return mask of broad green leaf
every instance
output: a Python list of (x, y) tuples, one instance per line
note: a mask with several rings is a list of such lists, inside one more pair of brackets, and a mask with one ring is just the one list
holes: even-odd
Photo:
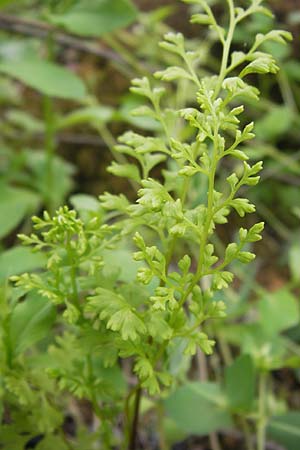
[(80, 124), (86, 123), (92, 126), (96, 126), (100, 124), (106, 123), (112, 119), (114, 110), (111, 107), (99, 105), (97, 106), (92, 106), (78, 109), (66, 116), (58, 123), (58, 127), (61, 129), (73, 126)]
[(12, 349), (15, 354), (22, 352), (38, 341), (44, 338), (48, 333), (53, 324), (56, 315), (54, 305), (39, 295), (35, 294), (26, 297), (26, 299), (15, 307), (11, 315), (10, 326), (10, 341)]
[(59, 450), (68, 450), (69, 448), (66, 444), (62, 439), (61, 437), (53, 435), (48, 435), (43, 438), (35, 448), (37, 449), (35, 450), (54, 450), (52, 449)]
[(187, 338), (182, 338), (178, 337), (174, 339), (174, 346), (170, 347), (169, 354), (169, 370), (171, 374), (179, 379), (185, 379), (187, 373), (189, 369), (191, 362), (191, 357), (183, 353), (185, 349), (187, 344)]
[(111, 339), (111, 337), (106, 335), (101, 331), (90, 328), (86, 328), (81, 331), (81, 336), (80, 338), (83, 348), (93, 348), (93, 359), (94, 357), (97, 364), (97, 361), (101, 362), (101, 367), (103, 368), (116, 367), (116, 363), (118, 358), (118, 349), (115, 344), (115, 340)]
[(45, 262), (45, 256), (41, 253), (33, 253), (30, 248), (21, 246), (16, 246), (0, 254), (0, 282), (4, 280), (13, 275), (17, 275), (23, 273), (27, 271), (29, 272), (43, 266)]
[(2, 61), (0, 64), (0, 73), (3, 73), (20, 81), (26, 85), (38, 91), (42, 94), (49, 96), (73, 100), (82, 100), (86, 95), (86, 89), (84, 84), (80, 78), (71, 71), (52, 62), (36, 58), (13, 61)]
[(286, 73), (288, 76), (288, 78), (296, 81), (300, 81), (300, 63), (298, 60), (294, 59), (290, 59), (290, 60), (284, 62), (284, 67), (282, 68)]
[(88, 427), (79, 427), (76, 431), (76, 443), (72, 448), (72, 449), (77, 450), (90, 450), (98, 446), (99, 441), (99, 437), (98, 433), (91, 433)]
[(26, 111), (19, 109), (10, 109), (6, 114), (6, 119), (14, 126), (22, 130), (22, 131), (34, 134), (35, 133), (43, 133), (45, 128), (43, 122), (32, 115)]
[(97, 355), (92, 356), (93, 369), (93, 373), (106, 384), (111, 386), (112, 390), (119, 395), (126, 395), (126, 390), (127, 386), (126, 384), (125, 377), (119, 365), (116, 364), (112, 367), (104, 367), (103, 362)]
[(11, 425), (7, 425), (1, 424), (0, 429), (1, 433), (0, 434), (0, 445), (3, 449), (24, 450), (25, 446), (25, 444), (29, 441), (32, 436), (29, 434), (24, 433), (20, 433), (16, 430), (16, 426), (15, 424)]
[(283, 445), (286, 450), (295, 450), (299, 448), (300, 442), (300, 413), (295, 411), (291, 411), (283, 415), (274, 417), (271, 420), (267, 429), (267, 432), (270, 437), (280, 444)]
[(271, 294), (266, 294), (259, 302), (258, 307), (260, 315), (260, 322), (263, 329), (266, 334), (272, 336), (296, 325), (299, 323), (299, 308), (297, 300), (292, 293), (285, 289), (282, 289)]
[(255, 133), (258, 138), (265, 140), (273, 140), (277, 139), (283, 135), (293, 126), (294, 120), (294, 115), (290, 108), (283, 106), (278, 107), (272, 107), (272, 109), (256, 123), (255, 128)]
[(137, 272), (140, 267), (141, 267), (141, 263), (133, 260), (131, 252), (129, 248), (118, 248), (120, 249), (108, 250), (104, 250), (104, 264), (107, 266), (111, 266), (120, 271), (119, 276), (119, 281), (135, 281)]
[(52, 163), (53, 164), (52, 169), (54, 175), (52, 185), (50, 190), (48, 185), (45, 181), (45, 173), (47, 170), (47, 157), (45, 152), (39, 151), (34, 152), (27, 149), (25, 153), (26, 157), (26, 165), (30, 170), (32, 178), (32, 183), (36, 191), (40, 193), (41, 197), (47, 199), (51, 196), (52, 201), (55, 206), (58, 206), (62, 204), (67, 194), (71, 191), (73, 184), (72, 176), (74, 172), (73, 166), (68, 162), (59, 156), (54, 156)]
[(287, 60), (291, 57), (291, 54), (292, 46), (288, 45), (281, 45), (283, 44), (278, 42), (272, 41), (268, 41), (263, 44), (263, 49), (274, 56), (276, 60), (280, 63), (280, 70), (285, 69), (285, 65)]
[[(161, 130), (161, 124), (156, 120), (152, 116), (151, 109), (150, 111), (150, 116), (147, 116), (147, 114), (135, 114), (134, 110), (138, 110), (142, 107), (143, 108), (142, 113), (144, 109), (144, 103), (140, 96), (136, 95), (131, 92), (123, 97), (120, 108), (115, 115), (115, 119), (118, 119), (124, 121), (137, 128), (147, 130), (154, 131)], [(149, 109), (146, 109), (146, 113), (149, 113)]]
[(167, 442), (170, 446), (171, 447), (172, 445), (182, 441), (186, 438), (186, 433), (179, 429), (177, 425), (169, 417), (165, 417), (163, 420), (163, 427), (165, 438)]
[(70, 202), (78, 212), (80, 217), (84, 222), (88, 222), (91, 218), (95, 216), (95, 214), (100, 214), (100, 208), (101, 208), (99, 200), (95, 197), (90, 195), (84, 194), (76, 194), (70, 197)]
[(246, 411), (250, 410), (255, 396), (255, 374), (254, 365), (252, 359), (249, 355), (245, 354), (237, 358), (232, 365), (226, 368), (225, 373), (225, 390), (230, 407), (235, 411), (241, 410)]
[(76, 194), (72, 196), (71, 196), (70, 200), (73, 206), (78, 210), (83, 210), (96, 212), (100, 209), (100, 204), (96, 197), (90, 195), (84, 194)]
[(51, 22), (63, 27), (73, 33), (84, 36), (94, 37), (98, 37), (129, 25), (134, 22), (137, 16), (137, 10), (130, 0), (82, 0), (70, 8), (65, 14), (59, 15), (51, 15), (49, 19)]
[(199, 435), (205, 435), (218, 430), (223, 429), (230, 428), (232, 425), (230, 414), (226, 410), (226, 402), (219, 385), (215, 383), (208, 383), (190, 382), (174, 391), (165, 401), (165, 407), (167, 414), (173, 421), (177, 425), (179, 429), (188, 433)]
[(15, 0), (0, 0), (0, 8), (4, 8), (3, 7), (12, 3), (15, 3)]
[(38, 198), (35, 194), (28, 190), (16, 188), (14, 188), (1, 184), (0, 187), (0, 238), (4, 237), (16, 227), (28, 213), (33, 212), (36, 208), (38, 204)]

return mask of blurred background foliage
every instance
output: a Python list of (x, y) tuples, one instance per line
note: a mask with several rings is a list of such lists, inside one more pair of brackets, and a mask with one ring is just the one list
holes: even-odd
[[(44, 311), (38, 299), (35, 305), (39, 318), (24, 330), (21, 317), (33, 311), (20, 311), (21, 305), (16, 306), (17, 295), (7, 284), (10, 275), (38, 268), (43, 263), (38, 256), (19, 246), (17, 233), (30, 231), (30, 217), (46, 208), (51, 212), (64, 203), (86, 212), (96, 209), (95, 198), (106, 190), (115, 193), (124, 192), (133, 199), (133, 191), (127, 179), (113, 176), (114, 169), (106, 170), (112, 159), (122, 157), (114, 151), (118, 135), (130, 127), (140, 133), (159, 135), (162, 131), (152, 119), (137, 119), (129, 112), (142, 101), (128, 90), (131, 79), (165, 67), (174, 58), (157, 47), (164, 33), (174, 29), (185, 33), (189, 49), (198, 49), (200, 55), (199, 74), (212, 73), (219, 64), (220, 49), (213, 34), (188, 23), (189, 10), (194, 8), (171, 0), (64, 0), (0, 0), (0, 240), (1, 321), (14, 330), (12, 338), (15, 345), (26, 342), (17, 350), (18, 364), (30, 372), (25, 357), (29, 348), (38, 343), (45, 349), (54, 311)], [(275, 76), (256, 77), (255, 81), (261, 92), (261, 101), (247, 104), (248, 122), (254, 120), (256, 136), (247, 150), (252, 159), (265, 161), (261, 183), (247, 192), (247, 197), (257, 205), (257, 217), (267, 222), (263, 241), (257, 247), (258, 259), (246, 273), (242, 267), (233, 268), (240, 275), (234, 286), (226, 291), (227, 319), (214, 324), (211, 332), (219, 343), (216, 353), (207, 360), (200, 354), (192, 363), (180, 354), (174, 356), (174, 366), (185, 383), (165, 401), (165, 440), (176, 448), (219, 448), (220, 442), (214, 433), (230, 428), (240, 409), (250, 411), (257, 397), (255, 366), (264, 370), (269, 376), (268, 402), (272, 418), (268, 427), (269, 448), (295, 450), (300, 446), (300, 369), (300, 336), (299, 313), (300, 271), (300, 75), (299, 48), (300, 8), (298, 0), (270, 0), (268, 4), (274, 12), (274, 18), (256, 15), (235, 34), (235, 50), (245, 49), (257, 33), (266, 33), (276, 26), (292, 31), (295, 40), (289, 46), (268, 43), (268, 50), (279, 60), (280, 72)], [(68, 406), (64, 398), (64, 433), (71, 434), (76, 421), (78, 430), (77, 449), (88, 448), (89, 435), (82, 431), (82, 423), (92, 424), (89, 405), (83, 400)], [(7, 403), (12, 402), (17, 410), (22, 408), (22, 400), (17, 392), (3, 393), (1, 388), (3, 421), (2, 448), (19, 450), (29, 441), (28, 435), (11, 433)], [(169, 89), (168, 102), (177, 108), (192, 104), (194, 92), (187, 81)], [(55, 448), (57, 435), (48, 433), (46, 416), (60, 414), (54, 407), (41, 412), (37, 398), (35, 417), (44, 413), (38, 435), (46, 434), (48, 441), (36, 439), (37, 449)], [(158, 448), (151, 444), (151, 402), (144, 405), (144, 421), (150, 423), (140, 434), (145, 448)], [(235, 432), (221, 433), (222, 449), (241, 449), (240, 437), (237, 427)], [(194, 184), (189, 200), (195, 204), (205, 200), (206, 187), (200, 177)], [(220, 229), (215, 245), (222, 250), (237, 228), (238, 219), (231, 218), (232, 226), (226, 234)], [(52, 403), (60, 406), (62, 402), (49, 380), (41, 380), (53, 396)], [(224, 12), (222, 2), (211, 0), (221, 22)], [(177, 138), (189, 138), (183, 125), (176, 130)], [(222, 404), (225, 393), (231, 399), (230, 414)], [(238, 377), (240, 385), (239, 395), (233, 387)], [(226, 172), (233, 168), (223, 166), (220, 170)], [(167, 163), (162, 163), (162, 168), (171, 170)], [(211, 445), (205, 438), (209, 433)]]

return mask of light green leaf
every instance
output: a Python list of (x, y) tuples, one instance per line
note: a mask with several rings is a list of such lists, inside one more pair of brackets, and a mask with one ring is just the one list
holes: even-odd
[(230, 203), (231, 206), (236, 210), (240, 217), (244, 217), (246, 215), (244, 214), (253, 213), (255, 210), (255, 206), (249, 202), (249, 200), (245, 198), (234, 198)]
[(219, 385), (215, 383), (208, 383), (191, 382), (179, 388), (168, 397), (165, 402), (165, 406), (167, 414), (173, 421), (177, 425), (179, 429), (188, 433), (199, 435), (205, 435), (217, 430), (229, 428), (232, 426), (231, 418), (229, 414), (226, 410), (226, 403)]
[(212, 24), (212, 18), (207, 15), (208, 14), (199, 13), (197, 14), (192, 15), (191, 19), (191, 23), (199, 24), (204, 25), (208, 25)]
[(123, 194), (115, 195), (106, 192), (100, 196), (99, 199), (101, 203), (101, 207), (108, 210), (115, 210), (119, 211), (126, 212), (129, 205), (129, 203), (127, 199)]
[(265, 54), (260, 54), (262, 55), (258, 56), (243, 69), (239, 76), (242, 78), (247, 75), (252, 73), (256, 73), (261, 74), (271, 73), (276, 74), (279, 69), (271, 55)]
[(107, 171), (111, 173), (116, 176), (128, 178), (138, 182), (140, 181), (140, 176), (138, 167), (134, 164), (127, 163), (121, 164), (116, 163), (114, 160), (111, 165), (108, 167)]
[(171, 328), (159, 312), (151, 312), (146, 320), (146, 324), (148, 331), (150, 335), (151, 336), (155, 338), (166, 339), (170, 339), (172, 335), (172, 330)]
[(295, 450), (299, 448), (300, 438), (300, 413), (295, 411), (291, 411), (283, 415), (274, 417), (270, 422), (267, 431), (268, 435), (277, 442), (284, 446), (288, 450)]
[(232, 262), (230, 261), (235, 258), (237, 255), (239, 251), (238, 246), (236, 243), (230, 243), (226, 248), (225, 254), (225, 258), (224, 259), (226, 263)]
[(297, 300), (292, 293), (285, 289), (282, 289), (271, 294), (266, 294), (259, 302), (258, 307), (260, 315), (260, 322), (265, 332), (271, 336), (276, 334), (298, 324), (299, 322), (299, 308)]
[(29, 247), (16, 246), (0, 254), (0, 281), (3, 281), (13, 275), (17, 275), (25, 272), (29, 272), (38, 268), (42, 267), (45, 263), (46, 259), (42, 253), (33, 253)]
[(120, 331), (123, 340), (127, 340), (130, 339), (134, 341), (138, 338), (139, 333), (145, 333), (146, 329), (144, 324), (140, 318), (133, 312), (129, 308), (125, 307), (114, 313), (111, 317), (107, 323), (107, 328), (113, 331)]
[(138, 315), (135, 308), (130, 305), (123, 296), (107, 289), (99, 288), (96, 291), (96, 295), (88, 298), (88, 302), (86, 307), (86, 311), (98, 316), (100, 320), (105, 320), (107, 329), (111, 329), (113, 331), (119, 331), (123, 340), (136, 340), (140, 334), (145, 334), (146, 328), (143, 322)]
[(17, 79), (26, 85), (38, 91), (42, 94), (49, 96), (73, 100), (82, 100), (86, 95), (86, 89), (81, 79), (72, 72), (65, 68), (51, 62), (36, 58), (13, 61), (2, 61), (0, 64), (0, 72)]
[[(224, 80), (222, 86), (224, 89), (228, 90), (232, 99), (238, 96), (247, 96), (255, 100), (259, 100), (259, 90), (256, 88), (244, 82), (241, 78), (237, 77), (229, 77)], [(232, 52), (232, 64), (237, 64), (240, 60), (242, 61), (245, 56), (244, 52)]]
[(26, 299), (15, 307), (12, 313), (10, 323), (10, 343), (15, 355), (21, 352), (23, 352), (32, 345), (46, 336), (52, 326), (56, 316), (54, 307), (51, 302), (48, 301), (44, 298), (37, 294), (33, 294), (26, 297)]
[(165, 41), (162, 42), (158, 45), (168, 51), (179, 55), (183, 55), (185, 53), (184, 42), (184, 37), (182, 33), (178, 33), (170, 32), (164, 35), (164, 37)]
[(259, 33), (257, 34), (255, 39), (255, 43), (257, 47), (266, 41), (274, 41), (278, 43), (285, 44), (286, 44), (287, 41), (291, 41), (292, 39), (292, 35), (290, 32), (283, 30), (272, 30), (265, 34)]
[(55, 24), (63, 27), (73, 33), (83, 36), (98, 37), (124, 27), (126, 27), (136, 20), (137, 16), (137, 10), (130, 0), (82, 0), (77, 3), (63, 15), (54, 15), (50, 16), (50, 21)]
[(230, 407), (235, 411), (239, 411), (241, 410), (246, 411), (250, 410), (254, 400), (255, 394), (255, 374), (254, 365), (252, 359), (249, 355), (245, 354), (237, 358), (232, 365), (226, 368), (225, 375), (225, 389)]
[(172, 66), (162, 71), (158, 71), (155, 73), (155, 77), (164, 81), (171, 81), (179, 79), (185, 79), (192, 80), (192, 77), (187, 71), (180, 67), (174, 66)]
[(242, 251), (243, 252), (239, 252), (238, 256), (237, 254), (237, 259), (243, 263), (247, 264), (255, 259), (255, 254), (254, 254), (250, 252)]

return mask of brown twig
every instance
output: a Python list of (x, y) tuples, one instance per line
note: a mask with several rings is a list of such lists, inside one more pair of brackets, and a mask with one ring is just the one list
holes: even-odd
[(139, 415), (140, 407), (141, 395), (142, 391), (141, 387), (137, 387), (139, 388), (136, 390), (134, 406), (134, 411), (133, 418), (131, 426), (129, 442), (128, 450), (136, 450), (137, 439), (138, 433), (138, 427)]
[(58, 134), (56, 138), (57, 138), (58, 143), (66, 144), (70, 144), (78, 146), (85, 146), (101, 148), (107, 148), (107, 146), (103, 140), (97, 136), (95, 135), (90, 134), (68, 133), (64, 133), (62, 134)]
[(110, 49), (102, 48), (97, 44), (88, 42), (65, 33), (61, 33), (54, 27), (46, 23), (38, 21), (25, 19), (16, 16), (0, 13), (0, 30), (3, 30), (28, 36), (36, 37), (40, 39), (45, 39), (52, 33), (54, 41), (60, 45), (67, 47), (73, 48), (80, 51), (98, 56), (108, 60), (112, 60), (116, 62), (123, 62), (122, 57)]

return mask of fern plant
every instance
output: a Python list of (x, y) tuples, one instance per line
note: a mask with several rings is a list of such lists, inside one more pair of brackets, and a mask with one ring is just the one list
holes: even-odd
[[(137, 188), (137, 200), (131, 203), (124, 194), (116, 195), (105, 193), (100, 196), (100, 203), (82, 207), (78, 213), (64, 206), (52, 217), (45, 211), (43, 218), (33, 217), (35, 233), (21, 238), (25, 244), (46, 255), (47, 263), (43, 272), (25, 274), (12, 278), (23, 293), (33, 291), (43, 296), (45, 301), (57, 305), (58, 316), (57, 339), (48, 349), (51, 362), (46, 372), (56, 380), (59, 389), (89, 400), (101, 423), (94, 439), (101, 439), (101, 448), (111, 448), (115, 445), (136, 449), (139, 411), (142, 395), (158, 400), (177, 383), (178, 377), (171, 360), (179, 345), (185, 355), (193, 356), (198, 348), (207, 355), (212, 354), (215, 343), (206, 332), (206, 322), (225, 317), (225, 305), (216, 294), (232, 283), (234, 276), (229, 267), (234, 260), (249, 264), (255, 256), (248, 248), (262, 237), (263, 223), (239, 229), (237, 240), (228, 244), (223, 255), (217, 255), (213, 244), (217, 226), (227, 223), (233, 211), (242, 217), (255, 211), (255, 206), (240, 194), (242, 186), (253, 186), (258, 184), (262, 161), (251, 165), (242, 145), (254, 137), (254, 123), (243, 123), (243, 99), (248, 97), (258, 100), (259, 92), (251, 83), (255, 74), (277, 73), (278, 68), (273, 56), (261, 50), (262, 44), (269, 40), (280, 42), (290, 39), (290, 33), (274, 30), (265, 35), (258, 34), (251, 48), (246, 51), (231, 51), (235, 27), (253, 13), (271, 14), (258, 0), (253, 0), (244, 8), (235, 6), (233, 0), (227, 0), (230, 21), (225, 28), (220, 26), (208, 2), (201, 0), (185, 0), (200, 10), (192, 16), (192, 23), (209, 26), (216, 35), (222, 48), (222, 56), (219, 73), (199, 79), (197, 70), (202, 54), (186, 49), (184, 36), (179, 33), (168, 33), (161, 45), (162, 49), (178, 56), (178, 64), (155, 74), (160, 84), (148, 78), (134, 79), (131, 90), (145, 98), (145, 105), (134, 111), (135, 116), (151, 117), (161, 125), (158, 136), (146, 136), (130, 131), (121, 136), (115, 150), (129, 159), (124, 163), (112, 163), (108, 170), (113, 174), (131, 179)], [(168, 88), (163, 87), (164, 82), (172, 83), (183, 79), (194, 86), (195, 100), (189, 108), (175, 110), (167, 107)], [(218, 192), (218, 169), (227, 157), (241, 161), (237, 171), (226, 174), (227, 188), (225, 192)], [(190, 197), (190, 187), (199, 176), (207, 185), (207, 197), (203, 203), (194, 205)], [(121, 415), (124, 436), (119, 441), (113, 430)], [(181, 128), (185, 122), (186, 142), (179, 139), (177, 130)], [(264, 433), (260, 431), (259, 449), (264, 448)], [(110, 375), (112, 370), (117, 370), (118, 383)], [(34, 385), (28, 381), (28, 389), (34, 389)]]

